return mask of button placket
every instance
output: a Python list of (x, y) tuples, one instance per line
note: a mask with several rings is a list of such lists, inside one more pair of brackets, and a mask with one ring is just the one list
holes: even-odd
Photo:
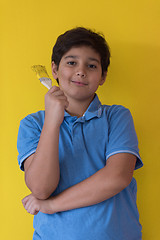
[(74, 131), (74, 125), (73, 123), (71, 130), (71, 136), (72, 142), (73, 144)]
[(77, 127), (79, 126), (77, 125), (83, 124), (85, 122), (85, 118), (83, 115), (80, 119), (79, 117), (74, 123), (73, 121), (71, 132), (72, 144), (73, 142), (74, 134), (76, 126)]

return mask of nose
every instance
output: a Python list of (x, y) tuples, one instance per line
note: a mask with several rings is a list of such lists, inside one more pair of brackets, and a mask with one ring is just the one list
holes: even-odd
[(76, 73), (76, 75), (82, 78), (85, 78), (86, 76), (86, 71), (85, 73), (84, 69), (80, 68), (82, 69), (78, 69)]
[(86, 74), (78, 72), (77, 74), (76, 72), (76, 75), (81, 77), (84, 78), (86, 77)]

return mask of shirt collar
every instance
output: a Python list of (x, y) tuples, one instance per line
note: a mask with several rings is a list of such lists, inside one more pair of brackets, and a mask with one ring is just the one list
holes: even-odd
[[(82, 118), (87, 121), (88, 120), (92, 119), (92, 118), (96, 117), (100, 118), (102, 113), (102, 107), (101, 102), (100, 102), (98, 97), (96, 93), (95, 96), (91, 103), (90, 104), (88, 108), (81, 118)], [(64, 117), (68, 117), (71, 115), (65, 111)]]

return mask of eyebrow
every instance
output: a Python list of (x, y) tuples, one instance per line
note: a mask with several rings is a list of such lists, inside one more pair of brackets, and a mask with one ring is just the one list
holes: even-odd
[[(78, 59), (79, 57), (75, 55), (69, 55), (67, 56), (63, 59), (73, 58), (74, 59)], [(88, 60), (95, 61), (98, 63), (100, 63), (100, 61), (99, 60), (95, 58), (89, 57)]]

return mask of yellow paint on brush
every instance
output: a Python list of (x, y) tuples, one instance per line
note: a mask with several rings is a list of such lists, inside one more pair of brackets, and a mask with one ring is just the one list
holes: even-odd
[(34, 72), (36, 72), (37, 77), (43, 85), (49, 89), (52, 87), (52, 81), (49, 76), (45, 67), (46, 66), (38, 65), (34, 65), (31, 67)]

